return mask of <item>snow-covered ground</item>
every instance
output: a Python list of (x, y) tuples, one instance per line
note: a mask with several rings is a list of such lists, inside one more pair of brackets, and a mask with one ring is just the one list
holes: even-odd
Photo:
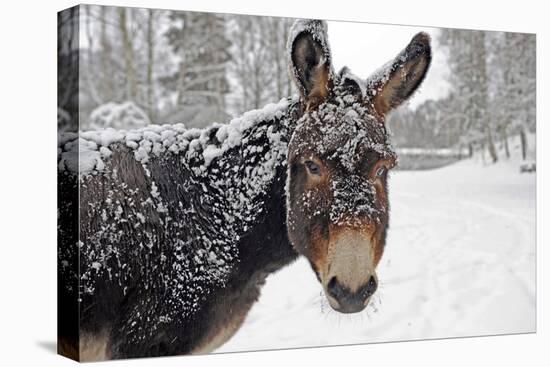
[(259, 302), (254, 305), (243, 326), (234, 337), (216, 352), (222, 352), (347, 344), (482, 335), (531, 332), (535, 331), (536, 302), (535, 297), (535, 175), (531, 173), (519, 174), (519, 160), (484, 165), (479, 159), (472, 159), (439, 169), (427, 171), (397, 171), (392, 173), (390, 184), (391, 218), (386, 250), (378, 269), (381, 283), (373, 302), (361, 314), (345, 315), (331, 310), (311, 269), (303, 258), (290, 266), (269, 277)]

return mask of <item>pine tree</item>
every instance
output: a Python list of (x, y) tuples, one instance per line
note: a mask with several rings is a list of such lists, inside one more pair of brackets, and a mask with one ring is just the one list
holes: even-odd
[(534, 35), (518, 33), (500, 33), (495, 39), (493, 46), (494, 55), (492, 59), (492, 67), (499, 72), (495, 80), (493, 108), (493, 114), (498, 122), (498, 126), (507, 154), (509, 157), (508, 136), (519, 134), (522, 147), (522, 158), (526, 159), (527, 147), (527, 132), (535, 130), (536, 72), (536, 43)]
[(441, 44), (447, 46), (449, 51), (449, 62), (451, 82), (455, 92), (455, 104), (463, 111), (464, 117), (461, 127), (463, 142), (468, 145), (476, 144), (488, 149), (492, 162), (496, 162), (498, 158), (494, 142), (494, 134), (491, 117), (488, 108), (489, 80), (487, 74), (487, 57), (485, 31), (479, 31), (448, 29), (442, 29), (439, 40)]
[(162, 79), (165, 87), (177, 93), (177, 106), (193, 111), (193, 115), (187, 115), (189, 122), (204, 123), (215, 121), (223, 121), (226, 116), (225, 96), (229, 91), (226, 73), (226, 65), (230, 58), (229, 49), (230, 43), (226, 37), (226, 22), (223, 15), (206, 13), (184, 12), (171, 12), (169, 18), (172, 23), (166, 33), (167, 40), (174, 53), (179, 56), (180, 61), (176, 71)]

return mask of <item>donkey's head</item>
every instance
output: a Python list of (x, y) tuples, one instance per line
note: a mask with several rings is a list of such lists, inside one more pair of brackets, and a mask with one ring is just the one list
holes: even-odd
[(334, 74), (326, 33), (326, 22), (308, 20), (295, 22), (288, 43), (290, 68), (301, 95), (303, 114), (298, 121), (289, 144), (287, 186), (287, 225), (290, 240), (298, 252), (306, 256), (321, 283), (332, 308), (345, 313), (362, 311), (377, 288), (376, 268), (384, 250), (389, 214), (387, 183), (388, 170), (395, 166), (396, 156), (390, 145), (385, 123), (385, 114), (409, 98), (422, 82), (431, 61), (430, 39), (427, 34), (419, 33), (397, 57), (368, 79), (362, 80), (354, 76), (345, 68), (338, 74)]

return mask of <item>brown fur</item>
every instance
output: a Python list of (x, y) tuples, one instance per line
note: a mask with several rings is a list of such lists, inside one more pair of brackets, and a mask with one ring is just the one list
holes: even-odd
[(244, 321), (250, 307), (243, 308), (235, 310), (226, 318), (221, 322), (213, 326), (202, 342), (197, 345), (192, 351), (191, 354), (206, 354), (213, 351), (222, 345), (232, 337), (238, 330)]
[[(403, 103), (411, 95), (421, 82), (430, 63), (430, 59), (424, 58), (415, 58), (405, 63), (402, 67), (397, 69), (391, 76), (387, 82), (379, 86), (373, 102), (375, 110), (381, 115), (385, 115), (391, 110)], [(429, 42), (429, 37), (424, 35), (427, 39), (420, 37), (424, 42)]]
[(259, 297), (261, 286), (265, 283), (266, 273), (259, 273), (249, 279), (248, 283), (244, 285), (239, 289), (226, 289), (220, 295), (218, 301), (208, 315), (209, 323), (207, 330), (203, 337), (199, 340), (191, 351), (191, 354), (204, 354), (209, 353), (221, 346), (236, 333), (244, 321), (250, 309)]
[(79, 352), (78, 343), (74, 343), (76, 342), (67, 338), (61, 337), (58, 339), (57, 350), (58, 354), (73, 360), (79, 361)]
[(110, 357), (107, 351), (107, 347), (109, 340), (108, 331), (103, 331), (96, 334), (85, 334), (80, 336), (80, 351), (79, 360), (80, 362), (103, 361), (110, 359)]
[(324, 64), (316, 67), (313, 76), (313, 87), (309, 93), (307, 99), (306, 110), (308, 111), (312, 110), (324, 101), (325, 101), (328, 96), (329, 90), (329, 76), (330, 70), (328, 66)]
[(329, 240), (323, 233), (322, 228), (316, 227), (312, 232), (311, 241), (311, 245), (308, 250), (308, 258), (312, 265), (318, 277), (320, 277), (326, 267), (329, 250)]

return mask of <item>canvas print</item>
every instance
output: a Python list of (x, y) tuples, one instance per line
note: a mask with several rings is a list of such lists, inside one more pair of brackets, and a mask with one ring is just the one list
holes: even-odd
[(83, 361), (245, 351), (535, 332), (536, 303), (535, 282), (536, 37), (532, 34), (404, 26), (151, 9), (81, 5), (58, 12), (58, 350), (61, 355)]

